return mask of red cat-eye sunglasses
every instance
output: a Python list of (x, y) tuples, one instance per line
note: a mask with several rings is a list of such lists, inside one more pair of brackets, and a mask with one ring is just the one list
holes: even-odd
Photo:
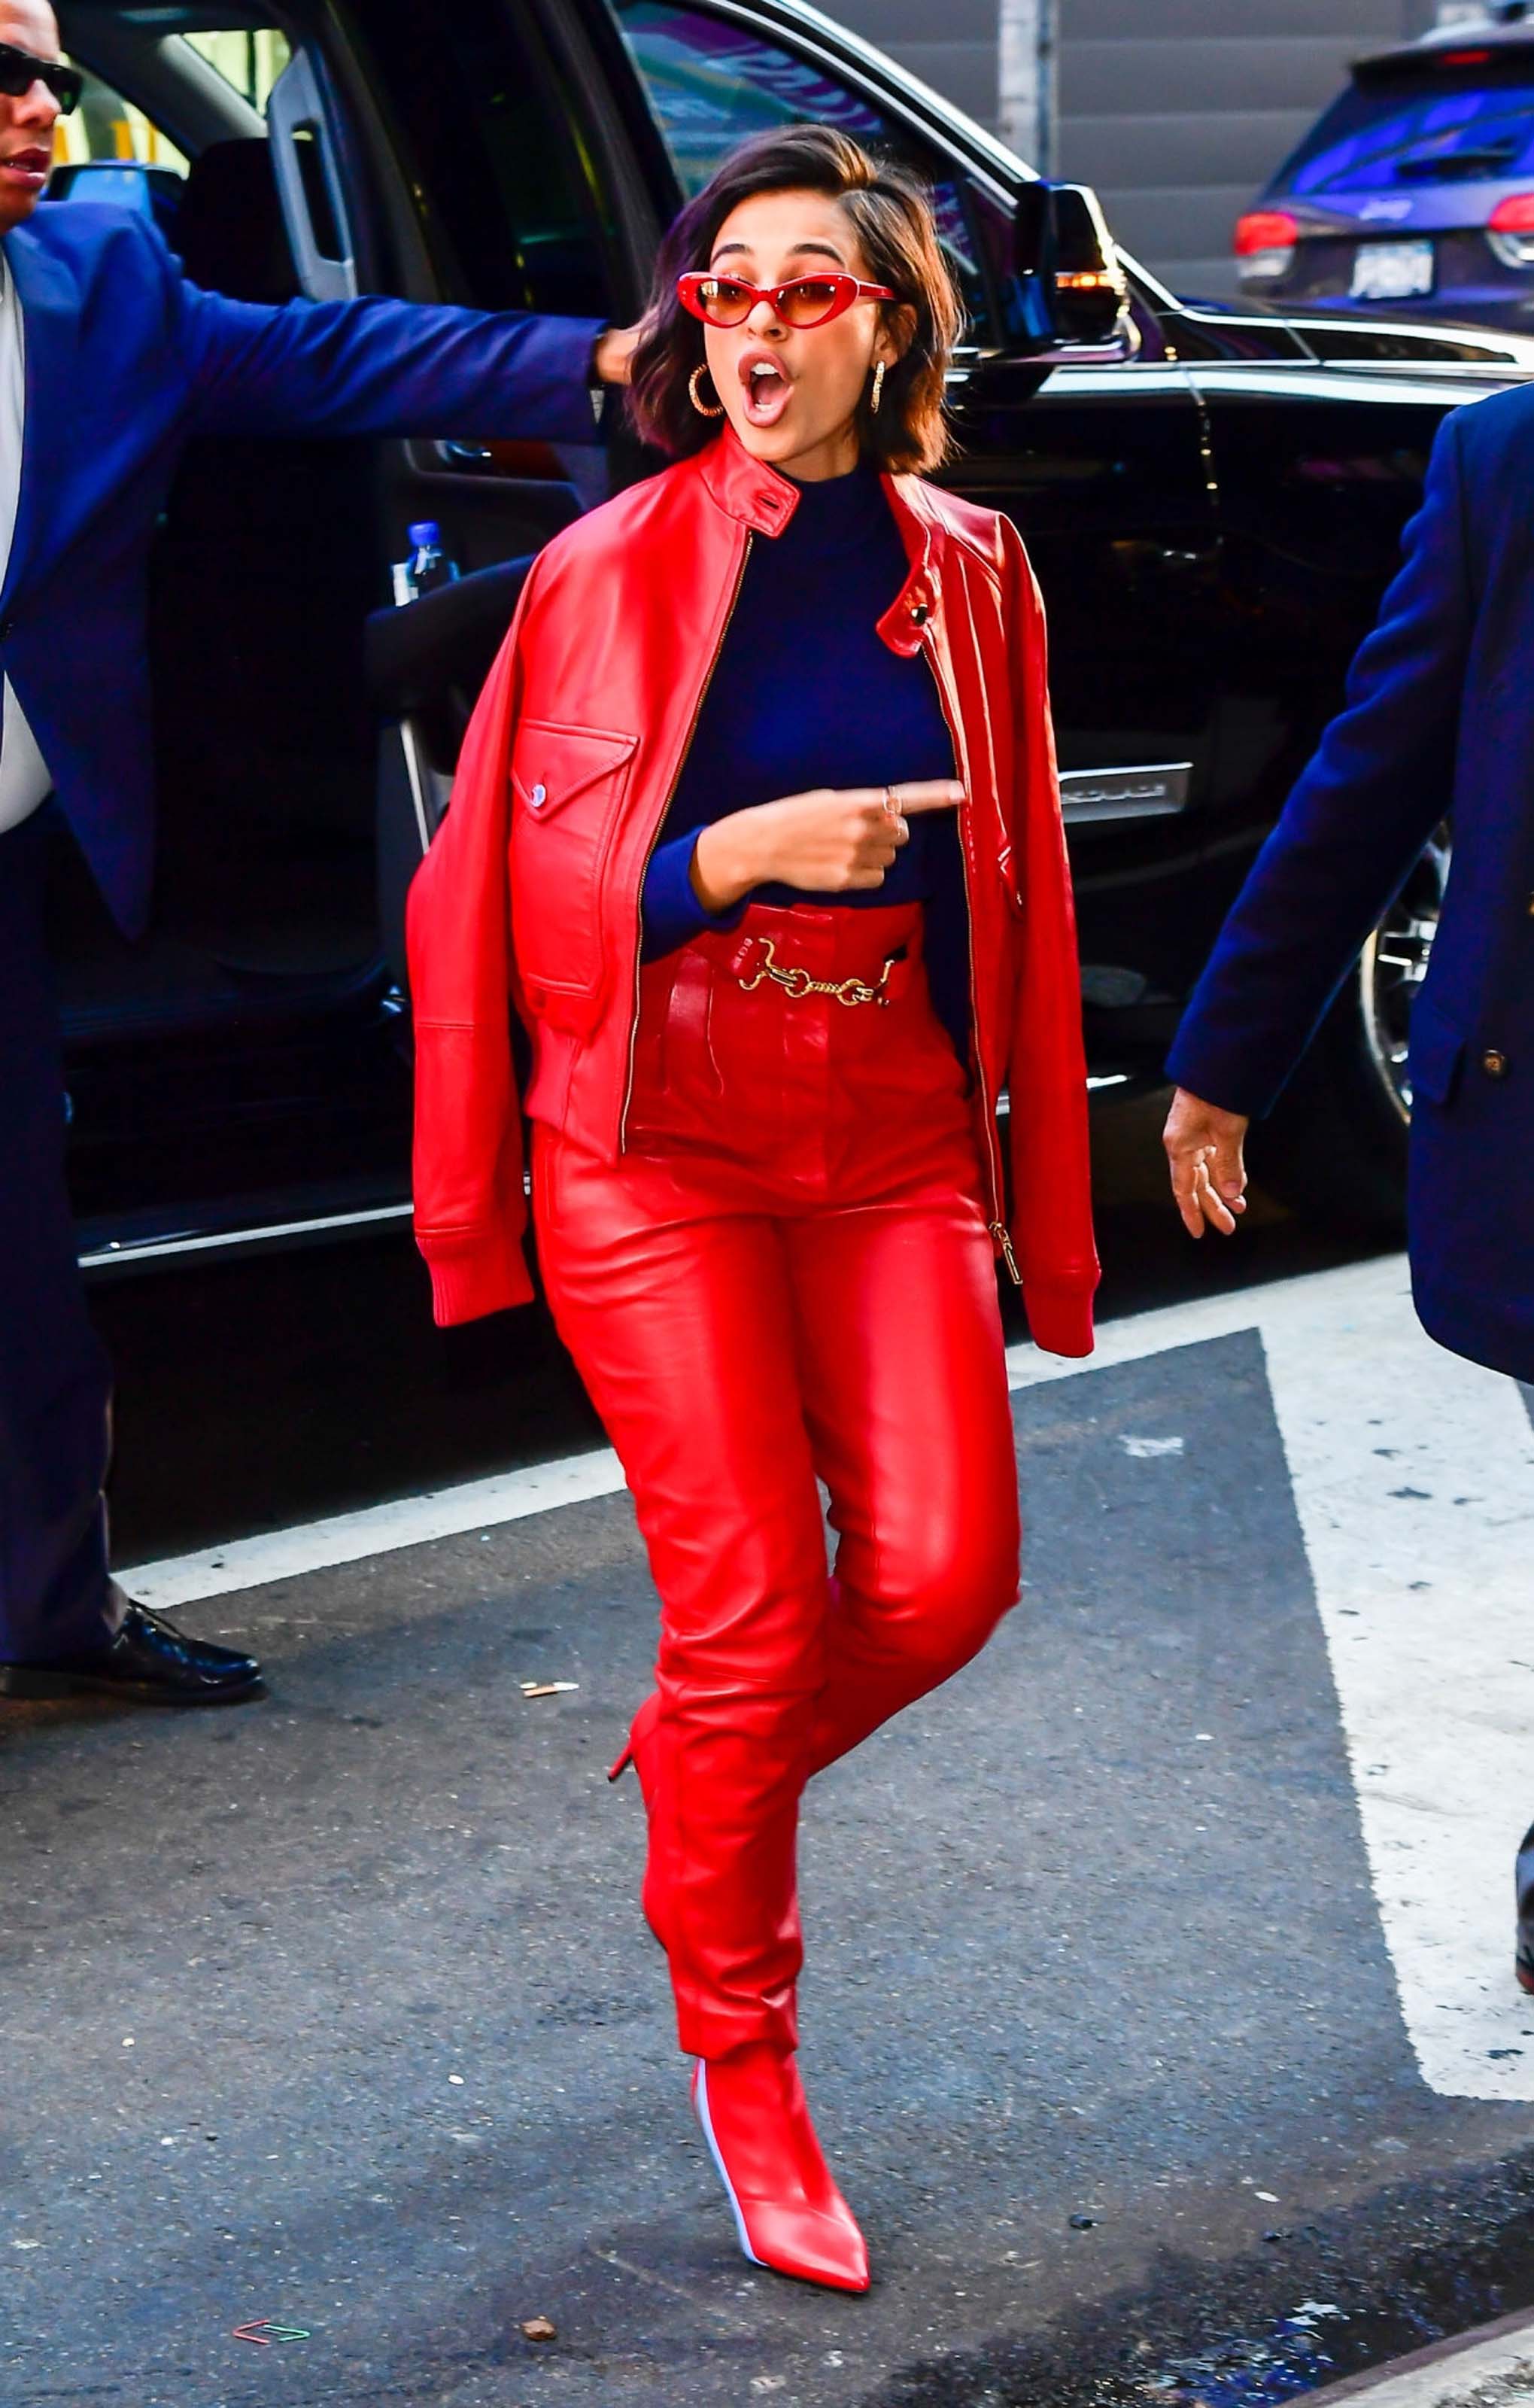
[(888, 287), (863, 281), (846, 273), (799, 277), (771, 288), (761, 288), (738, 279), (695, 270), (680, 276), (676, 291), (682, 307), (700, 321), (723, 329), (742, 325), (758, 301), (766, 301), (782, 324), (798, 331), (827, 323), (862, 300), (890, 301), (896, 297)]

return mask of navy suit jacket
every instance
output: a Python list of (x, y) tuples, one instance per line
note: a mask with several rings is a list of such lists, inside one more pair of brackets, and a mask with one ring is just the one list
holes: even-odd
[(1443, 915), (1410, 1026), (1412, 1090), (1409, 1218), (1414, 1298), (1426, 1327), (1447, 1347), (1526, 1380), (1534, 1379), (1534, 386), (1459, 408), (1443, 422), (1431, 457), (1422, 509), (1406, 531), (1404, 563), (1351, 670), (1345, 710), (1331, 724), (1236, 901), (1178, 1034), (1168, 1068), (1179, 1084), (1223, 1108), (1258, 1116), (1270, 1107), (1365, 939), (1441, 819), (1451, 819), (1454, 849)]
[(591, 441), (595, 430), (587, 380), (597, 322), (422, 307), (379, 298), (269, 308), (233, 301), (190, 284), (147, 219), (91, 203), (47, 204), (3, 241), (24, 316), (26, 413), (19, 509), (8, 569), (0, 595), (0, 655), (54, 779), (57, 797), (121, 925), (136, 934), (147, 920), (153, 847), (153, 797), (146, 620), (148, 559), (152, 534), (185, 441), (199, 434), (337, 437), (447, 433)]

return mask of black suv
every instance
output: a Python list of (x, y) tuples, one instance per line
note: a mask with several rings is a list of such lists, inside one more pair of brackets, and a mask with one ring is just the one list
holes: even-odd
[[(877, 53), (797, 0), (307, 0), (292, 7), (65, 0), (65, 43), (93, 75), (98, 150), (60, 166), (49, 208), (106, 191), (153, 212), (196, 280), (244, 298), (368, 292), (632, 318), (664, 223), (743, 133), (799, 118), (835, 122), (914, 162), (930, 180), (970, 318), (950, 390), (962, 452), (949, 480), (1018, 521), (1041, 577), (1053, 623), (1054, 689), (1077, 882), (1092, 1081), (1106, 1091), (1154, 1079), (1166, 1041), (1234, 888), (1340, 694), (1345, 665), (1374, 614), (1442, 411), (1531, 372), (1534, 350), (1513, 337), (1185, 306), (1128, 262), (1118, 312), (1097, 306), (1119, 267), (1087, 195), (1044, 192), (1014, 155)], [(204, 442), (187, 456), (157, 543), (151, 623), (163, 835), (157, 919), (143, 946), (117, 938), (81, 872), (62, 862), (58, 911), (71, 1069), (74, 1182), (88, 1267), (344, 1233), (407, 1211), (409, 1025), (397, 946), (404, 884), (440, 812), (475, 678), (495, 632), (470, 581), (458, 648), (403, 640), (445, 597), (409, 604), (386, 622), (371, 683), (366, 638), (412, 522), (431, 518), (466, 573), (517, 558), (652, 461), (594, 426), (591, 445), (409, 443)], [(1365, 954), (1289, 1107), (1328, 1120), (1327, 1179), (1388, 1215), (1399, 1197), (1406, 1015), (1430, 942), (1445, 856), (1434, 850)], [(1072, 241), (1089, 261), (1064, 287), (1054, 273)]]

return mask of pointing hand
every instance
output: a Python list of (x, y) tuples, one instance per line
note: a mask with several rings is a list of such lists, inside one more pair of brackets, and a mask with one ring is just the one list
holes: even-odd
[(701, 831), (693, 855), (692, 883), (706, 910), (724, 910), (759, 884), (778, 882), (818, 894), (878, 889), (910, 835), (910, 816), (958, 806), (965, 791), (956, 781), (946, 779), (902, 781), (891, 787), (813, 790), (727, 815)]

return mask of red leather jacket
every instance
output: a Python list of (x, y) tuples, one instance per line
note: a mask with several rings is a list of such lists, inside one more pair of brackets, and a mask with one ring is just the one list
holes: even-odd
[[(778, 535), (796, 509), (796, 488), (725, 434), (707, 450), (624, 492), (560, 534), (538, 557), (466, 735), (448, 816), (409, 892), (408, 932), (416, 1046), (415, 1234), (432, 1274), (436, 1319), (450, 1324), (529, 1299), (522, 1132), (509, 1049), (509, 993), (531, 1036), (534, 1066), (525, 1109), (611, 1161), (623, 1151), (638, 1013), (641, 888), (753, 540)], [(1090, 1353), (1096, 1283), (1078, 965), (1048, 699), (1042, 605), (1020, 538), (1010, 522), (910, 476), (883, 480), (910, 562), (908, 579), (878, 626), (895, 651), (928, 654), (968, 797), (959, 813), (969, 914), (975, 1111), (994, 1240), (1023, 1286), (1033, 1335), (1051, 1351)], [(1013, 1213), (1007, 1228), (995, 1105), (1009, 1085)]]

